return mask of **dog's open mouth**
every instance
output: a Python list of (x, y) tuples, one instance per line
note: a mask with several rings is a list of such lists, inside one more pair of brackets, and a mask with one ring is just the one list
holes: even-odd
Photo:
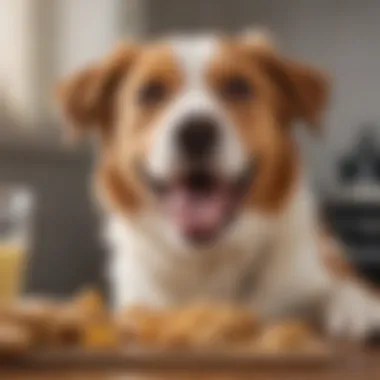
[(230, 223), (236, 213), (243, 198), (253, 180), (254, 174), (254, 164), (247, 166), (235, 179), (226, 180), (205, 169), (192, 169), (167, 182), (159, 181), (144, 171), (144, 179), (157, 198), (159, 207), (172, 219), (183, 236), (188, 240), (197, 244), (210, 242), (217, 237), (222, 230)]

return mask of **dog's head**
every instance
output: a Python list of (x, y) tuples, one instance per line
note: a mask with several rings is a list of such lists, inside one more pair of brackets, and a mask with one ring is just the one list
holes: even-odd
[(192, 243), (205, 243), (217, 240), (232, 223), (243, 209), (251, 208), (270, 213), (279, 209), (289, 193), (297, 171), (297, 159), (292, 139), (291, 124), (300, 119), (316, 128), (325, 105), (328, 87), (325, 77), (319, 71), (282, 57), (266, 39), (254, 35), (236, 38), (209, 36), (178, 37), (144, 45), (123, 45), (103, 61), (84, 69), (63, 82), (58, 92), (63, 111), (72, 130), (78, 133), (88, 130), (96, 131), (102, 140), (97, 172), (103, 200), (110, 206), (121, 212), (131, 214), (153, 209), (170, 222), (177, 235)]

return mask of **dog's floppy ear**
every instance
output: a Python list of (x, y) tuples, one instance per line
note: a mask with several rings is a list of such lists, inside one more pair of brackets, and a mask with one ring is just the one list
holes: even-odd
[(56, 95), (64, 118), (68, 125), (70, 133), (75, 136), (80, 135), (85, 131), (96, 130), (105, 138), (110, 134), (112, 126), (116, 95), (120, 84), (135, 60), (138, 50), (136, 46), (126, 44), (122, 44), (116, 48), (113, 52), (102, 61), (85, 68), (62, 81), (57, 87)]
[(297, 121), (303, 121), (317, 129), (320, 125), (321, 119), (327, 106), (330, 90), (330, 81), (323, 72), (304, 64), (293, 61), (281, 55), (276, 49), (269, 35), (257, 32), (245, 34), (243, 40), (246, 48), (250, 50), (250, 54), (254, 57), (273, 82), (280, 92), (280, 105), (281, 115), (286, 123)]

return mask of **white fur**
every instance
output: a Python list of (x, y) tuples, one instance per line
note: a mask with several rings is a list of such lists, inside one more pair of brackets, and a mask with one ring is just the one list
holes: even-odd
[(367, 336), (374, 330), (379, 331), (380, 327), (380, 304), (378, 296), (371, 293), (368, 289), (356, 282), (348, 280), (335, 282), (331, 292), (329, 301), (327, 307), (325, 316), (327, 324), (327, 328), (332, 335), (344, 337), (348, 335), (358, 339)]
[(180, 67), (185, 82), (181, 92), (166, 112), (155, 125), (156, 133), (152, 149), (147, 159), (147, 167), (152, 174), (161, 179), (168, 179), (180, 169), (181, 162), (175, 139), (177, 131), (181, 126), (181, 122), (191, 115), (204, 114), (211, 116), (217, 121), (221, 138), (220, 148), (215, 153), (213, 162), (214, 170), (228, 177), (236, 177), (245, 167), (247, 159), (232, 123), (228, 116), (218, 102), (216, 98), (207, 85), (206, 80), (206, 70), (213, 58), (217, 55), (219, 46), (217, 40), (212, 37), (180, 38), (171, 40), (170, 44)]
[(321, 306), (327, 329), (333, 334), (342, 334), (356, 338), (362, 338), (372, 329), (380, 326), (380, 304), (377, 298), (353, 281), (334, 279), (325, 268), (317, 251), (312, 201), (305, 186), (301, 185), (281, 215), (275, 218), (269, 218), (254, 212), (241, 215), (233, 227), (218, 244), (203, 251), (183, 252), (184, 246), (172, 244), (170, 226), (158, 215), (141, 215), (128, 219), (113, 215), (108, 224), (107, 238), (111, 246), (109, 277), (112, 285), (115, 307), (120, 308), (128, 304), (146, 304), (164, 307), (200, 300), (241, 301), (267, 319), (283, 317), (305, 308), (315, 310), (314, 306)]
[[(164, 306), (193, 301), (202, 298), (209, 299), (218, 298), (231, 301), (237, 300), (244, 294), (243, 301), (269, 318), (286, 314), (293, 305), (322, 297), (330, 285), (330, 279), (319, 259), (313, 234), (310, 202), (307, 198), (307, 193), (302, 186), (282, 214), (273, 219), (254, 212), (242, 214), (230, 229), (217, 244), (202, 251), (191, 251), (183, 245), (175, 245), (169, 223), (158, 215), (139, 215), (130, 220), (115, 216), (109, 222), (108, 237), (113, 245), (113, 253), (110, 271), (115, 293), (115, 303), (118, 308), (129, 303), (145, 303)], [(241, 288), (243, 279), (249, 279), (245, 283), (246, 289)]]
[(238, 297), (242, 277), (254, 271), (255, 261), (261, 258), (260, 254), (265, 248), (265, 244), (271, 240), (273, 221), (254, 215), (247, 214), (241, 216), (234, 226), (229, 230), (218, 244), (200, 251), (194, 251), (182, 244), (176, 244), (170, 224), (157, 215), (140, 215), (131, 220), (124, 220), (114, 216), (108, 225), (108, 232), (107, 237), (112, 244), (113, 250), (111, 259), (110, 278), (113, 283), (115, 291), (115, 306), (120, 307), (129, 303), (145, 303), (165, 306), (202, 299), (209, 299), (218, 298), (232, 301)]
[(298, 308), (304, 305), (311, 305), (323, 298), (331, 284), (331, 280), (323, 264), (317, 247), (314, 205), (310, 192), (305, 185), (301, 184), (294, 194), (292, 199), (281, 214), (277, 216), (277, 223), (271, 260), (261, 274), (261, 289), (255, 296), (255, 304), (259, 305), (265, 315), (269, 317), (281, 316), (284, 312), (289, 314), (293, 308)]

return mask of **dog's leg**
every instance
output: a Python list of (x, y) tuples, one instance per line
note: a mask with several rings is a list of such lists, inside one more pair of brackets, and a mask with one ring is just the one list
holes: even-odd
[(108, 247), (110, 252), (108, 260), (107, 276), (110, 284), (112, 307), (117, 310), (130, 305), (142, 305), (162, 307), (170, 304), (170, 294), (164, 290), (156, 280), (155, 265), (148, 265), (147, 260), (153, 261), (149, 257), (154, 257), (158, 250), (153, 247), (138, 234), (140, 233), (126, 221), (115, 218), (110, 220), (106, 226), (103, 233), (104, 240)]
[(322, 256), (324, 260), (324, 264), (329, 272), (333, 280), (331, 290), (325, 304), (325, 316), (326, 326), (331, 335), (348, 336), (352, 338), (361, 339), (368, 337), (372, 333), (380, 331), (380, 293), (371, 288), (357, 276), (354, 270), (349, 264), (344, 254), (344, 248), (334, 239), (330, 237), (328, 233), (322, 232), (319, 237), (319, 252)]
[(347, 337), (355, 339), (363, 339), (368, 337), (373, 333), (380, 330), (380, 299), (368, 289), (356, 281), (345, 280), (336, 282), (328, 300), (325, 311), (325, 316), (326, 326), (330, 334), (337, 336)]
[(256, 291), (253, 298), (253, 308), (259, 312), (264, 319), (280, 319), (288, 317), (303, 317), (307, 315), (315, 313), (316, 308), (320, 305), (329, 293), (331, 289), (331, 278), (325, 269), (318, 255), (315, 239), (300, 231), (300, 234), (286, 234), (277, 241), (269, 258), (266, 266), (260, 277)]
[(301, 185), (283, 211), (278, 217), (271, 249), (266, 265), (260, 276), (256, 290), (253, 307), (259, 309), (259, 313), (265, 318), (281, 318), (294, 315), (299, 316), (300, 311), (311, 311), (328, 292), (331, 286), (331, 278), (325, 268), (322, 259), (318, 253), (318, 244), (315, 226), (316, 218), (312, 196), (306, 187)]
[(300, 317), (311, 317), (317, 320), (322, 319), (322, 324), (329, 334), (351, 339), (364, 339), (372, 333), (380, 330), (380, 296), (362, 282), (359, 278), (354, 276), (352, 270), (349, 274), (337, 271), (326, 260), (318, 260), (319, 251), (314, 239), (302, 242), (296, 238), (291, 244), (281, 241), (282, 250), (274, 251), (274, 260), (269, 264), (258, 293), (254, 301), (254, 308), (257, 308), (266, 319), (277, 319), (291, 316)]
[(322, 317), (322, 323), (328, 332), (333, 335), (342, 335), (348, 338), (364, 338), (372, 332), (380, 327), (380, 297), (360, 280), (349, 265), (341, 248), (332, 241), (317, 228), (315, 216), (312, 211), (312, 205), (307, 197), (299, 197), (283, 215), (279, 223), (273, 250), (273, 256), (269, 261), (254, 299), (253, 307), (258, 308), (265, 318), (280, 318), (290, 315), (300, 316), (300, 311), (310, 311), (318, 318)]

